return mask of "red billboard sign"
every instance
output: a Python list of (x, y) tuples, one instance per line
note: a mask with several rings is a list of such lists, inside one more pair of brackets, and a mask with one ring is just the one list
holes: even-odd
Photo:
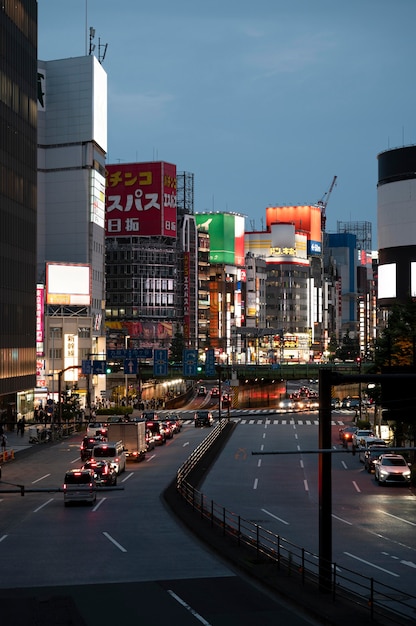
[(176, 203), (177, 180), (176, 175), (176, 165), (164, 162), (141, 163), (106, 165), (106, 236), (164, 236), (176, 238), (176, 226), (177, 222)]

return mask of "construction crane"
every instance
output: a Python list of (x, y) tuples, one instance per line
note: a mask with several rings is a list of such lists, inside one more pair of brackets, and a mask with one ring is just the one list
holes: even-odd
[(329, 189), (318, 202), (317, 204), (321, 209), (321, 229), (323, 233), (325, 231), (326, 223), (326, 208), (330, 197), (337, 180), (336, 174), (333, 179)]

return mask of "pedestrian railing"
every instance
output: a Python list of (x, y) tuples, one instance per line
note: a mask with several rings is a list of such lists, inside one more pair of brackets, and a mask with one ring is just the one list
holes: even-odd
[(369, 614), (369, 619), (385, 619), (390, 625), (411, 624), (416, 613), (416, 597), (399, 589), (386, 585), (372, 577), (368, 577), (335, 563), (324, 563), (321, 557), (254, 523), (243, 518), (239, 515), (216, 503), (194, 487), (189, 480), (192, 471), (196, 468), (215, 441), (222, 433), (224, 426), (220, 423), (201, 443), (179, 469), (177, 473), (176, 486), (179, 493), (198, 515), (208, 521), (211, 528), (218, 530), (232, 542), (251, 551), (254, 558), (262, 563), (267, 563), (288, 575), (296, 575), (302, 583), (316, 586), (322, 592), (322, 567), (330, 573), (327, 580), (328, 586), (324, 591), (331, 594), (334, 601), (341, 597), (367, 609)]

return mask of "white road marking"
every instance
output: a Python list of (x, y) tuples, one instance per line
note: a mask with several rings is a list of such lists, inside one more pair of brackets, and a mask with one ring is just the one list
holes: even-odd
[(306, 492), (308, 492), (309, 491), (308, 484), (307, 480), (304, 480), (304, 487)]
[(259, 459), (258, 462), (258, 467), (261, 467), (261, 461), (263, 460)]
[(156, 457), (156, 455), (154, 454), (150, 456), (151, 457), (146, 458), (146, 462), (148, 462)]
[(4, 536), (0, 537), (0, 543), (7, 538), (7, 535), (2, 535)]
[(357, 492), (360, 493), (361, 491), (356, 482), (354, 481), (352, 481), (352, 483)]
[(127, 475), (123, 478), (122, 482), (124, 482), (131, 478), (133, 475), (134, 477), (134, 473), (131, 472), (131, 473)]
[(369, 566), (384, 572), (392, 576), (397, 577), (401, 577), (397, 574), (388, 570), (378, 566), (372, 563), (352, 554), (348, 552), (344, 552), (345, 555), (350, 557)]
[(41, 481), (42, 480), (50, 476), (52, 474), (47, 474), (43, 476), (33, 481), (32, 480), (32, 484), (34, 484)]
[(119, 550), (123, 552), (127, 552), (127, 550), (112, 537), (111, 536), (110, 534), (104, 531), (103, 533), (105, 537), (115, 545)]
[(93, 506), (93, 511), (96, 511), (104, 502), (104, 501), (108, 498), (104, 497), (96, 501), (96, 503), (94, 507)]
[(289, 525), (289, 522), (278, 517), (267, 510), (265, 509), (261, 509), (261, 511), (265, 513), (271, 517), (272, 517), (282, 523), (286, 525)]
[(352, 523), (348, 521), (333, 514), (331, 516), (335, 519), (344, 523), (348, 525), (353, 525)]
[(258, 480), (257, 477), (254, 481), (253, 489), (255, 489), (253, 490), (257, 489), (258, 484)]
[(46, 506), (51, 502), (53, 501), (53, 498), (50, 499), (43, 504), (39, 506), (39, 507), (34, 510), (34, 512), (37, 512)]
[(405, 519), (389, 513), (385, 511), (381, 510), (379, 510), (379, 512), (385, 515), (393, 518), (403, 522), (410, 525), (415, 526), (416, 526), (416, 523), (410, 521)]
[(173, 598), (192, 614), (193, 616), (205, 626), (211, 626), (211, 624), (206, 620), (189, 605), (172, 591), (173, 590), (167, 590), (168, 592), (171, 596)]

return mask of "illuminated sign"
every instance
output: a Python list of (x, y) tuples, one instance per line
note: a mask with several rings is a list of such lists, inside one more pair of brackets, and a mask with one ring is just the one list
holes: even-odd
[(36, 356), (44, 356), (44, 284), (38, 284), (36, 288)]
[(74, 334), (64, 334), (64, 371), (64, 380), (73, 382), (78, 380), (78, 336)]
[(172, 164), (163, 162), (142, 163), (107, 165), (106, 172), (106, 236), (162, 236), (177, 238), (177, 224), (176, 197), (177, 189), (176, 166)]
[(91, 267), (88, 265), (74, 264), (48, 263), (46, 265), (46, 303), (52, 305), (89, 306), (91, 302)]
[(195, 216), (197, 227), (201, 229), (209, 232), (210, 240), (210, 263), (217, 264), (245, 265), (244, 234), (245, 221), (243, 216), (225, 213), (196, 213)]

